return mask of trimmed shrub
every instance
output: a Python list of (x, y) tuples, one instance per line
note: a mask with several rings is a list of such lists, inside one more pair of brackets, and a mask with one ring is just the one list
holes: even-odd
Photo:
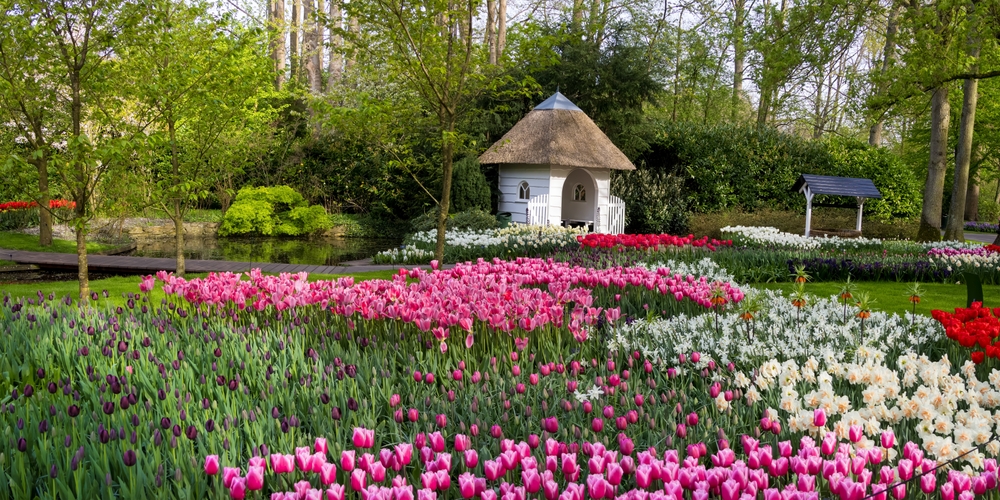
[(227, 210), (219, 229), (219, 235), (223, 236), (253, 234), (269, 236), (274, 233), (274, 209), (271, 203), (261, 200), (242, 200), (235, 203)]
[(450, 205), (451, 211), (459, 213), (475, 209), (486, 211), (491, 209), (491, 192), (487, 180), (483, 174), (478, 161), (477, 157), (465, 157), (455, 162), (453, 167), (452, 190), (451, 194), (452, 198)]
[(301, 195), (288, 186), (275, 187), (243, 187), (238, 193), (234, 202), (226, 212), (219, 230), (219, 236), (247, 235), (252, 234), (265, 235), (298, 236), (319, 233), (333, 226), (325, 208), (320, 205), (309, 206)]
[(856, 140), (836, 138), (828, 142), (828, 151), (833, 160), (836, 170), (828, 174), (849, 177), (871, 178), (884, 198), (867, 200), (864, 206), (865, 218), (885, 222), (898, 218), (909, 218), (919, 214), (921, 207), (921, 185), (914, 172), (901, 161), (899, 157), (884, 149), (872, 147), (866, 143)]

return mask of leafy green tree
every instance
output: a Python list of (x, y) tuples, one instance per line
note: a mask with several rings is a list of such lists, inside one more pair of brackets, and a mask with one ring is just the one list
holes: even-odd
[(146, 3), (146, 14), (123, 51), (123, 69), (131, 75), (134, 83), (130, 90), (135, 100), (150, 118), (149, 124), (139, 125), (148, 132), (149, 174), (153, 182), (152, 198), (168, 215), (175, 226), (176, 273), (182, 277), (185, 271), (183, 218), (194, 203), (209, 196), (218, 179), (226, 175), (225, 164), (211, 161), (223, 144), (220, 137), (235, 131), (234, 126), (240, 124), (249, 99), (272, 78), (267, 57), (259, 54), (261, 43), (257, 33), (243, 29), (227, 17), (213, 17), (208, 11), (208, 4), (179, 2), (175, 0), (152, 0)]
[(58, 88), (45, 79), (35, 78), (26, 78), (26, 75), (52, 75), (56, 69), (51, 66), (58, 62), (58, 53), (51, 37), (46, 36), (37, 16), (33, 18), (18, 13), (18, 2), (4, 0), (0, 5), (3, 11), (0, 17), (0, 116), (16, 137), (10, 138), (25, 145), (8, 155), (12, 165), (23, 162), (33, 167), (37, 183), (37, 190), (34, 197), (39, 207), (39, 238), (41, 247), (49, 246), (52, 242), (52, 213), (48, 210), (50, 195), (49, 170), (51, 157), (57, 153), (53, 145), (60, 135), (59, 127), (64, 125), (65, 117), (57, 116), (62, 110), (54, 109), (52, 104), (59, 101)]
[(485, 52), (477, 43), (473, 33), (473, 25), (481, 5), (478, 0), (459, 2), (448, 0), (433, 0), (416, 3), (393, 0), (367, 0), (346, 4), (348, 15), (357, 18), (361, 28), (358, 33), (346, 32), (344, 36), (367, 37), (354, 43), (359, 47), (367, 47), (369, 54), (387, 50), (378, 54), (396, 73), (409, 89), (421, 98), (427, 109), (436, 119), (437, 130), (440, 134), (441, 193), (438, 203), (439, 211), (435, 255), (438, 260), (443, 259), (447, 215), (450, 202), (454, 155), (458, 137), (457, 125), (485, 78)]

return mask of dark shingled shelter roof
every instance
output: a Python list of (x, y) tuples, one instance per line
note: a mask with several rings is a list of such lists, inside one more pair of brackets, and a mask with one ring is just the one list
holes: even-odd
[(870, 179), (806, 174), (801, 174), (792, 188), (793, 192), (799, 192), (805, 184), (813, 194), (846, 196), (868, 198), (882, 198), (881, 193)]
[(480, 157), (479, 162), (485, 164), (530, 164), (627, 170), (635, 170), (635, 166), (608, 138), (587, 115), (561, 93), (558, 92), (537, 106)]

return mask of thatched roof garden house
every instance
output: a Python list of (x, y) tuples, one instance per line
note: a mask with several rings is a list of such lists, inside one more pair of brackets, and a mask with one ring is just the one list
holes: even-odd
[(585, 113), (562, 94), (557, 92), (530, 112), (478, 159), (482, 164), (499, 164), (499, 212), (510, 212), (514, 221), (534, 225), (586, 225), (596, 232), (621, 234), (624, 230), (624, 202), (610, 193), (610, 170), (634, 170), (635, 166), (607, 137)]

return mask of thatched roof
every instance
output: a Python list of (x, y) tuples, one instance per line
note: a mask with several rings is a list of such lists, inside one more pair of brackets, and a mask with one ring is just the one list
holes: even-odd
[(481, 164), (539, 164), (623, 170), (635, 170), (635, 166), (608, 138), (586, 114), (558, 92), (537, 106), (479, 158)]

